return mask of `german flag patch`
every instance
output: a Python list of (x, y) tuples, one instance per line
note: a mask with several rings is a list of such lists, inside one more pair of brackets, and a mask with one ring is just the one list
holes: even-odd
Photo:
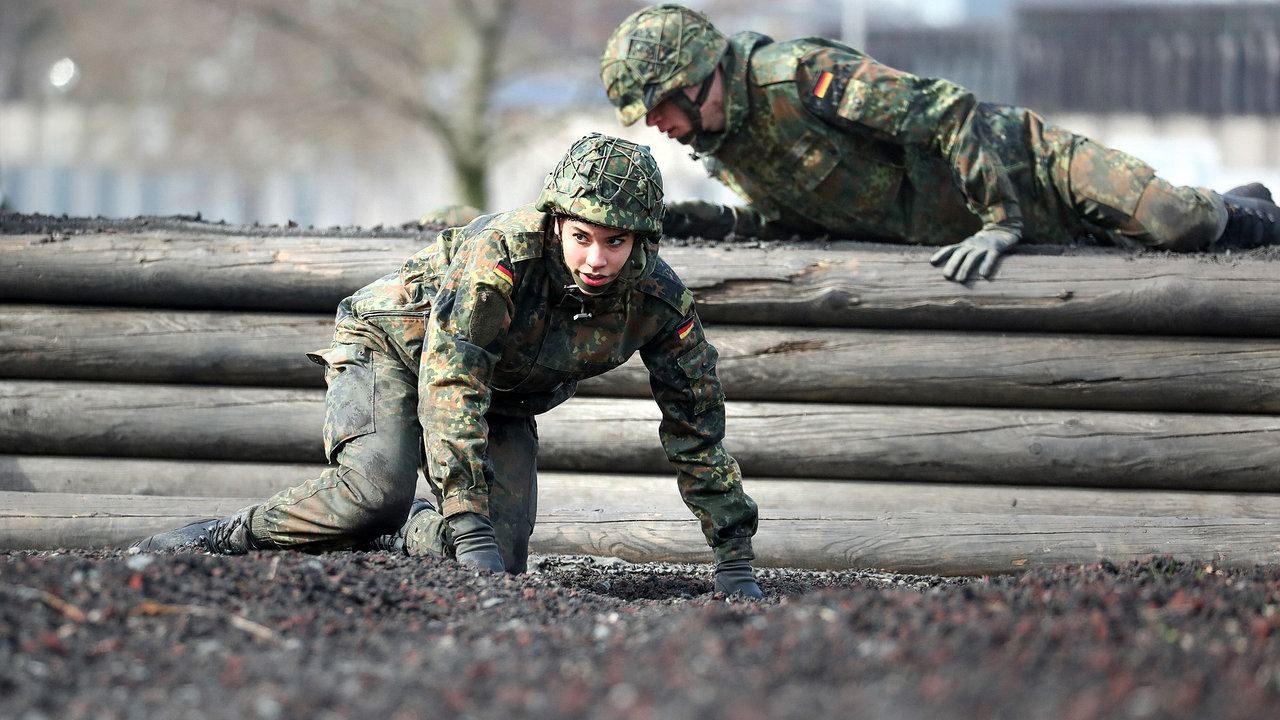
[(834, 78), (834, 74), (828, 71), (822, 71), (813, 90), (813, 95), (818, 98), (824, 98), (826, 95)]
[(493, 271), (493, 278), (495, 287), (499, 287), (509, 289), (513, 287), (514, 281), (514, 274), (512, 269), (508, 263), (504, 260), (498, 262)]
[(692, 316), (682, 323), (677, 329), (678, 338), (681, 340), (685, 339), (692, 330), (696, 322), (696, 316)]

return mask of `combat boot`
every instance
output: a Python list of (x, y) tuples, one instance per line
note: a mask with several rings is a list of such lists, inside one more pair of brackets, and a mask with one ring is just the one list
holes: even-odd
[(1271, 192), (1267, 186), (1259, 182), (1252, 182), (1246, 184), (1234, 187), (1222, 193), (1224, 195), (1229, 195), (1264, 200), (1268, 202), (1274, 202)]
[(200, 520), (170, 531), (159, 533), (133, 543), (129, 546), (144, 552), (156, 552), (184, 548), (203, 549), (211, 553), (236, 555), (263, 548), (256, 543), (249, 532), (249, 519), (257, 506), (251, 506), (224, 518)]
[(405, 552), (405, 540), (409, 525), (416, 515), (424, 511), (436, 512), (434, 505), (426, 499), (418, 498), (413, 501), (407, 519), (396, 532), (380, 536), (369, 543), (364, 549), (387, 551), (399, 554)]
[(1219, 239), (1213, 244), (1214, 248), (1248, 249), (1263, 246), (1280, 244), (1280, 207), (1266, 200), (1225, 193), (1222, 197), (1228, 213), (1227, 225)]

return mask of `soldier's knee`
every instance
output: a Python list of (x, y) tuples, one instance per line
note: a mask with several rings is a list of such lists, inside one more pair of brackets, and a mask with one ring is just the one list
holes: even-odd
[(347, 467), (341, 469), (338, 474), (342, 484), (342, 504), (346, 506), (341, 514), (346, 534), (356, 537), (372, 537), (393, 532), (400, 528), (414, 499), (416, 487), (416, 467), (412, 474), (401, 472), (391, 476), (381, 475), (376, 471), (362, 470)]
[(1177, 252), (1192, 252), (1206, 249), (1220, 237), (1226, 225), (1227, 213), (1219, 195), (1183, 186), (1174, 186), (1156, 177), (1143, 193), (1133, 218), (1138, 231), (1132, 234), (1137, 240), (1151, 247)]

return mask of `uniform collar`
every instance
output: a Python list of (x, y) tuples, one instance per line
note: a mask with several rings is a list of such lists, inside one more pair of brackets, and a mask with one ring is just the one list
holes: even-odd
[(695, 138), (692, 147), (697, 154), (713, 155), (727, 139), (731, 139), (741, 128), (747, 117), (749, 109), (748, 76), (751, 56), (759, 46), (773, 43), (772, 38), (756, 32), (742, 32), (732, 36), (719, 66), (722, 72), (724, 92), (725, 130), (717, 133), (704, 133)]

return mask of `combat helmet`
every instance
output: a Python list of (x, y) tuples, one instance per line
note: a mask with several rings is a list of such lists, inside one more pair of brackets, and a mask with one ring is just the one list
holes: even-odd
[[(728, 45), (727, 37), (712, 25), (706, 16), (677, 4), (659, 4), (634, 12), (616, 28), (607, 42), (601, 60), (601, 78), (610, 101), (615, 105), (619, 121), (625, 126), (632, 125), (665, 99), (683, 88), (702, 85), (701, 97), (705, 98), (713, 73)], [(694, 122), (700, 124), (700, 117), (693, 117)]]
[(576, 141), (546, 178), (535, 207), (539, 211), (575, 217), (597, 225), (628, 230), (644, 237), (656, 237), (661, 235), (664, 210), (662, 177), (657, 164), (646, 146), (598, 133), (592, 133)]

